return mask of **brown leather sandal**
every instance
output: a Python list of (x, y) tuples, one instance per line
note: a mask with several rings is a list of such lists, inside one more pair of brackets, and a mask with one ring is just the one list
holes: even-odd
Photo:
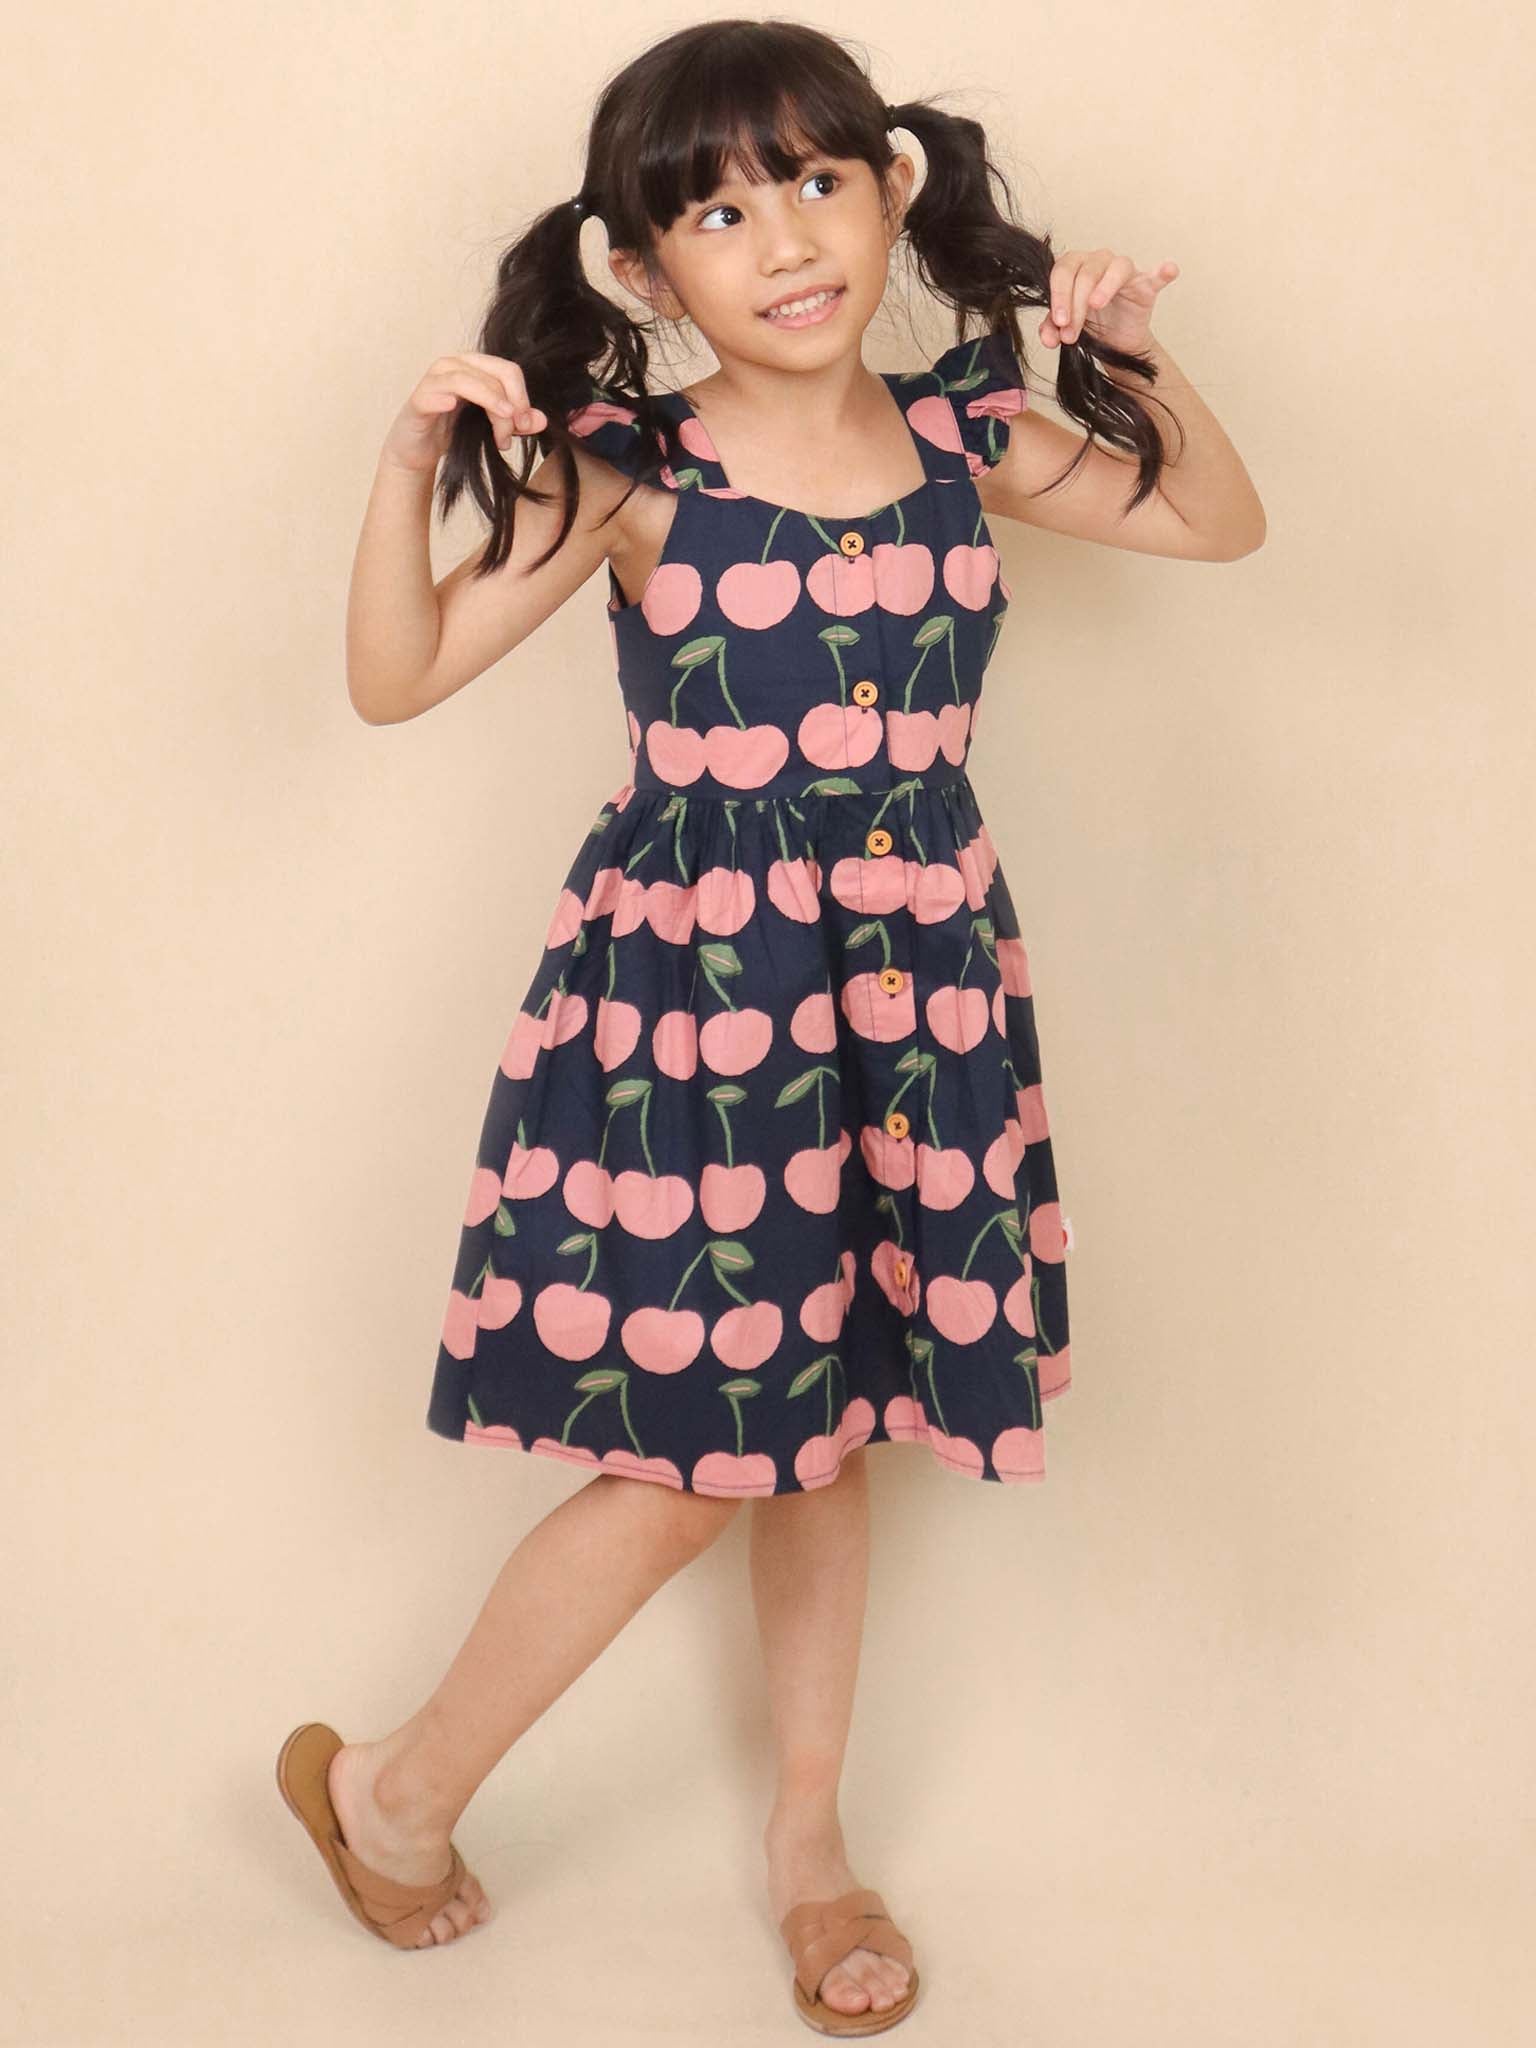
[[(858, 1886), (833, 1901), (806, 1901), (789, 1909), (779, 1927), (794, 1960), (793, 1996), (796, 2012), (809, 2026), (827, 2035), (862, 2036), (883, 2031), (907, 2016), (918, 1998), (919, 1980), (910, 1943), (890, 1918), (878, 1892)], [(818, 1990), (827, 1972), (857, 1947), (871, 1948), (900, 1962), (910, 1971), (907, 1992), (888, 2009), (845, 2012), (822, 2002)]]
[(284, 1741), (276, 1762), (277, 1785), (286, 1804), (306, 1829), (350, 1910), (366, 1929), (398, 1948), (418, 1948), (420, 1935), (459, 1889), (466, 1869), (457, 1848), (450, 1843), (452, 1861), (446, 1875), (429, 1885), (409, 1886), (368, 1868), (346, 1844), (326, 1785), (330, 1759), (343, 1745), (341, 1737), (324, 1723), (312, 1722), (299, 1725)]

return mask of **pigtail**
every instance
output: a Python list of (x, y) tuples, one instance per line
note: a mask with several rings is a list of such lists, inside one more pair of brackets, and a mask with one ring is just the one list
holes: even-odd
[[(926, 178), (906, 212), (906, 235), (920, 280), (957, 313), (957, 341), (964, 339), (965, 315), (980, 315), (988, 331), (1006, 332), (1022, 368), (1025, 360), (1017, 307), (1049, 307), (1049, 278), (1056, 257), (1048, 235), (1035, 236), (1016, 223), (1007, 179), (988, 156), (985, 132), (979, 123), (918, 100), (890, 108), (892, 123), (908, 129), (921, 143), (926, 161)], [(1157, 369), (1149, 356), (1118, 350), (1086, 333), (1060, 349), (1055, 396), (1063, 409), (1094, 437), (1138, 457), (1138, 482), (1125, 510), (1132, 511), (1156, 490), (1164, 462), (1162, 438), (1142, 399), (1100, 374), (1100, 363), (1135, 372), (1154, 383)], [(1064, 482), (1087, 455), (1087, 442), (1050, 489)], [(992, 193), (994, 179), (1008, 202), (1008, 212), (1000, 211)]]
[[(540, 457), (555, 454), (564, 502), (561, 529), (549, 548), (529, 569), (541, 568), (562, 546), (576, 520), (580, 489), (566, 416), (593, 400), (595, 375), (608, 392), (640, 413), (644, 447), (653, 448), (660, 413), (644, 390), (648, 352), (640, 330), (619, 305), (591, 286), (583, 266), (580, 237), (583, 219), (596, 209), (583, 193), (542, 213), (499, 257), (493, 292), (475, 345), (479, 351), (515, 361), (524, 372), (530, 402), (546, 415), (546, 429), (515, 444), (514, 462), (497, 446), (491, 418), (482, 407), (465, 402), (455, 419), (438, 481), (439, 513), (444, 520), (465, 491), (489, 522), (490, 532), (474, 573), (478, 579), (503, 565), (511, 549), (516, 501), (525, 496), (544, 504), (554, 495), (528, 482)], [(664, 460), (658, 448), (654, 469)]]

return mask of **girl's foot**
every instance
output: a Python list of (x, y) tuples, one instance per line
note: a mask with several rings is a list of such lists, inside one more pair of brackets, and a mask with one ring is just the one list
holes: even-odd
[[(388, 1743), (343, 1745), (330, 1760), (326, 1785), (346, 1845), (372, 1869), (403, 1884), (425, 1885), (442, 1876), (449, 1864), (451, 1831), (419, 1814), (380, 1803), (375, 1787), (381, 1768), (391, 1760)], [(459, 1890), (423, 1931), (416, 1945), (423, 1948), (450, 1942), (491, 1917), (491, 1905), (477, 1879), (467, 1871)]]
[[(798, 1820), (788, 1817), (770, 1820), (764, 1834), (770, 1903), (776, 1926), (791, 1907), (804, 1901), (837, 1898), (860, 1883), (846, 1860), (841, 1829), (836, 1820)], [(893, 1958), (860, 1946), (826, 1972), (818, 1991), (823, 2002), (841, 2012), (886, 2011), (904, 1995), (910, 1980), (907, 1968)]]

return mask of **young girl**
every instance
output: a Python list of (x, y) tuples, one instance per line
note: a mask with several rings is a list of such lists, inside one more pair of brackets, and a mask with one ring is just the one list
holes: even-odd
[[(1108, 249), (1057, 255), (998, 208), (982, 129), (921, 100), (886, 106), (840, 41), (797, 23), (727, 20), (686, 27), (630, 63), (600, 97), (579, 195), (543, 214), (503, 256), (479, 349), (432, 365), (387, 435), (356, 559), (348, 623), (349, 694), (369, 723), (415, 718), (492, 667), (605, 564), (630, 768), (575, 857), (498, 1069), (477, 1152), (426, 1421), (442, 1436), (562, 1459), (591, 1476), (514, 1551), (438, 1690), (393, 1735), (358, 1744), (306, 1722), (282, 1746), (277, 1778), (355, 1916), (400, 1948), (451, 1942), (490, 1913), (451, 1832), (484, 1776), (648, 1599), (755, 1498), (749, 1558), (778, 1744), (778, 1792), (764, 1832), (769, 1906), (794, 1961), (794, 2010), (823, 2033), (874, 2033), (904, 2017), (919, 1991), (911, 1944), (848, 1862), (836, 1806), (860, 1644), (868, 1561), (866, 1445), (923, 1444), (944, 1471), (994, 1483), (1043, 1478), (1042, 1405), (1070, 1384), (1065, 1249), (1024, 943), (967, 771), (983, 677), (1009, 602), (986, 514), (1151, 554), (1231, 561), (1263, 539), (1263, 512), (1232, 445), (1187, 383), (1177, 383), (1182, 443), (1171, 490), (1145, 387), (1177, 377), (1148, 324), (1173, 263), (1147, 274)], [(934, 295), (982, 330), (910, 372), (872, 373), (860, 353), (901, 241)], [(427, 545), (438, 464), (444, 514), (467, 488), (490, 520), (489, 543), (433, 587)], [(719, 364), (688, 391), (649, 389), (647, 334), (687, 318)], [(1046, 307), (1039, 339), (1059, 351), (1056, 397), (1086, 439), (1027, 410), (1019, 307)], [(580, 243), (591, 215), (604, 223), (613, 277), (642, 319), (586, 281)], [(922, 143), (924, 182), (889, 139), (898, 127)]]

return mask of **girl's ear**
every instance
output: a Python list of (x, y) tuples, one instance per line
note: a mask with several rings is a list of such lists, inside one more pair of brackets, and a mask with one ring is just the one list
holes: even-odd
[(885, 174), (887, 205), (891, 214), (896, 236), (902, 232), (916, 174), (916, 166), (913, 158), (904, 152), (899, 152)]
[(677, 321), (686, 317), (686, 310), (664, 277), (649, 270), (642, 258), (632, 251), (610, 249), (608, 257), (610, 270), (622, 288), (643, 302), (649, 309), (665, 319)]

